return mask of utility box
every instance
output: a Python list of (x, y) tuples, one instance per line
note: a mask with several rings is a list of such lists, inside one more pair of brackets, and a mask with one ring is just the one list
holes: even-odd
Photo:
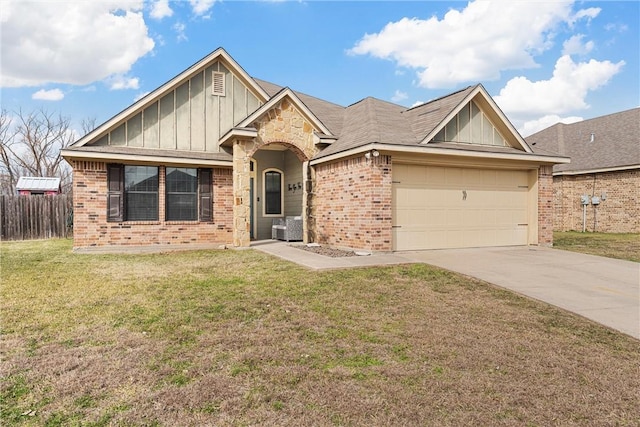
[(600, 199), (598, 196), (593, 196), (591, 199), (591, 203), (594, 205), (599, 205), (601, 200)]
[(581, 198), (581, 204), (584, 205), (588, 205), (589, 203), (589, 196), (587, 195), (582, 195)]

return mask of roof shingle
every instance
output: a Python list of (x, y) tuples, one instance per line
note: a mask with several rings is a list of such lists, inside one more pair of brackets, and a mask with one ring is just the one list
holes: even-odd
[(535, 152), (549, 152), (565, 156), (571, 157), (571, 163), (555, 165), (554, 172), (576, 172), (602, 169), (640, 166), (640, 108), (632, 109), (570, 124), (559, 123), (525, 138)]

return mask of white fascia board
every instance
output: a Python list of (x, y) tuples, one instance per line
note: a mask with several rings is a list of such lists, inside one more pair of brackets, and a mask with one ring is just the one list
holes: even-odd
[(258, 136), (257, 130), (248, 128), (242, 128), (234, 127), (227, 132), (219, 141), (219, 146), (223, 146), (232, 141), (233, 138), (254, 138)]
[(405, 146), (373, 143), (339, 153), (334, 154), (311, 161), (310, 164), (315, 165), (366, 152), (374, 149), (387, 152), (396, 153), (423, 154), (431, 154), (456, 157), (462, 157), (492, 159), (508, 160), (532, 162), (543, 164), (562, 164), (569, 163), (570, 159), (566, 157), (544, 156), (526, 153), (520, 154), (470, 151), (437, 148), (426, 146)]
[(612, 172), (640, 169), (640, 164), (635, 165), (623, 166), (616, 167), (604, 168), (584, 170), (564, 171), (554, 172), (553, 176), (578, 175), (599, 173)]
[(268, 95), (234, 59), (222, 48), (218, 48), (213, 52), (161, 86), (154, 90), (107, 121), (72, 144), (73, 147), (80, 147), (106, 132), (118, 123), (124, 120), (134, 112), (143, 110), (197, 72), (200, 72), (209, 63), (221, 58), (230, 71), (240, 77), (243, 82), (250, 86), (262, 97), (261, 101), (264, 102), (269, 99)]
[(311, 121), (314, 126), (324, 134), (331, 135), (331, 133), (315, 115), (299, 98), (291, 89), (287, 87), (282, 90), (267, 102), (264, 104), (253, 113), (237, 125), (238, 128), (247, 127), (286, 97), (289, 97), (294, 105)]
[(315, 131), (313, 135), (314, 143), (315, 144), (325, 144), (329, 145), (333, 143), (338, 139), (337, 137), (323, 134), (319, 134)]
[(61, 156), (67, 160), (94, 161), (102, 161), (115, 163), (118, 162), (123, 162), (155, 164), (172, 164), (187, 165), (210, 166), (232, 166), (232, 161), (220, 160), (212, 160), (180, 157), (156, 156), (158, 155), (145, 156), (130, 154), (120, 154), (101, 152), (89, 152), (83, 151), (61, 150)]

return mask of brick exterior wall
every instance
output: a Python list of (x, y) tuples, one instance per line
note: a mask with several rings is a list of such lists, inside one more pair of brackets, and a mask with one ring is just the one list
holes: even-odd
[(381, 156), (368, 160), (361, 156), (345, 159), (329, 164), (316, 165), (313, 180), (313, 197), (310, 202), (312, 215), (311, 232), (316, 242), (333, 246), (378, 251), (392, 251), (392, 179), (391, 156)]
[(554, 201), (552, 166), (540, 166), (538, 170), (538, 246), (553, 246), (553, 241)]
[(560, 231), (583, 231), (583, 208), (580, 197), (584, 195), (601, 197), (606, 192), (606, 199), (596, 207), (589, 203), (586, 208), (586, 231), (590, 231), (618, 233), (640, 233), (640, 170), (622, 171), (580, 175), (567, 175), (554, 177), (554, 229)]
[(73, 165), (74, 231), (74, 248), (83, 248), (116, 245), (133, 246), (156, 245), (209, 244), (231, 244), (233, 215), (232, 198), (232, 169), (213, 168), (213, 223), (208, 223), (193, 221), (164, 221), (165, 199), (164, 166), (159, 166), (159, 221), (129, 222), (107, 222), (107, 174), (106, 163), (100, 162), (76, 161)]

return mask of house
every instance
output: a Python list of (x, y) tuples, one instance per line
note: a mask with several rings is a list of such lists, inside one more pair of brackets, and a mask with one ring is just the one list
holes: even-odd
[(558, 123), (526, 138), (527, 142), (538, 152), (551, 152), (571, 158), (571, 164), (557, 164), (553, 168), (554, 214), (554, 229), (561, 231), (573, 230), (624, 233), (640, 233), (640, 107), (571, 124)]
[(346, 107), (253, 78), (221, 47), (74, 143), (61, 154), (73, 166), (74, 224), (74, 247), (81, 248), (110, 245), (168, 245), (198, 243), (220, 243), (245, 248), (254, 239), (271, 239), (273, 222), (289, 216), (302, 216), (303, 240), (341, 247), (381, 251), (509, 245), (552, 245), (552, 165), (569, 161), (565, 157), (534, 153), (481, 85), (475, 85), (411, 109), (369, 97)]
[(56, 195), (61, 193), (61, 178), (43, 177), (20, 177), (16, 185), (16, 190), (19, 195)]

